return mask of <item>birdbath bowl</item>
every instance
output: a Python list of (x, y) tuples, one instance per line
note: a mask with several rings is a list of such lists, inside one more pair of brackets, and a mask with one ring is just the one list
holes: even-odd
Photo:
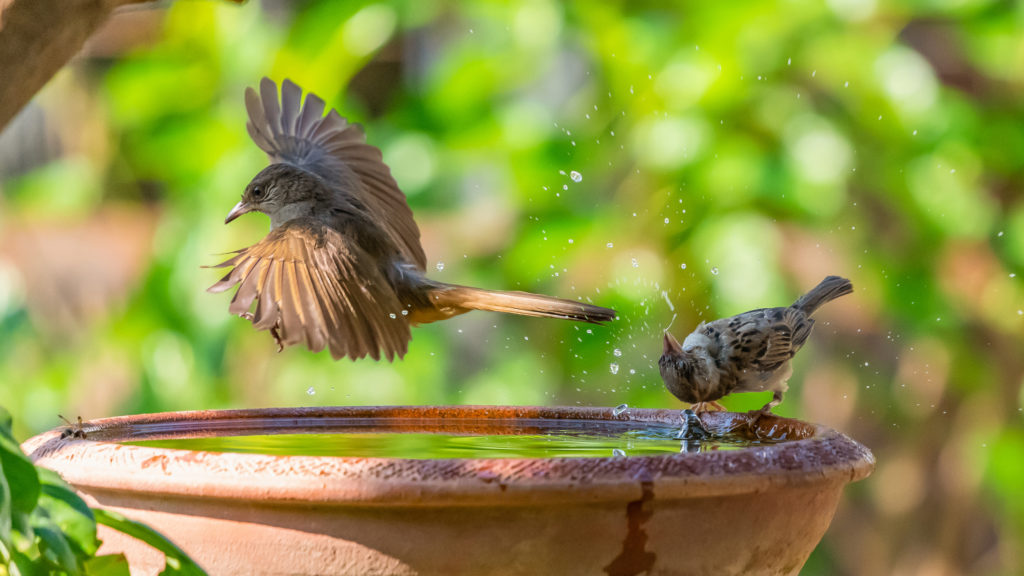
[[(25, 441), (24, 448), (36, 463), (55, 470), (93, 505), (113, 509), (162, 531), (212, 574), (605, 574), (797, 574), (829, 526), (845, 484), (868, 476), (875, 463), (870, 450), (833, 429), (769, 415), (750, 425), (746, 415), (722, 412), (702, 416), (709, 429), (730, 429), (759, 443), (736, 449), (685, 450), (635, 456), (605, 449), (595, 457), (390, 457), (289, 455), (176, 449), (128, 443), (154, 440), (259, 435), (365, 433), (461, 436), (544, 435), (554, 427), (636, 430), (680, 426), (680, 412), (673, 410), (488, 406), (414, 407), (348, 407), (179, 412), (116, 417), (89, 422), (84, 440), (53, 430)], [(163, 567), (163, 555), (129, 536), (103, 531), (104, 552), (124, 552), (138, 573), (155, 574)]]

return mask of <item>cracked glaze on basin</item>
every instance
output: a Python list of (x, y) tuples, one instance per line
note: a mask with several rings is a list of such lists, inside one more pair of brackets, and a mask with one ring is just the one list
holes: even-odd
[[(501, 434), (516, 419), (624, 420), (679, 424), (679, 411), (635, 409), (615, 417), (611, 408), (455, 406), (451, 407), (347, 407), (183, 412), (117, 417), (89, 422), (86, 439), (61, 438), (60, 428), (29, 439), (23, 446), (36, 463), (56, 470), (94, 505), (113, 509), (155, 527), (181, 546), (212, 574), (482, 574), (797, 574), (828, 527), (845, 484), (868, 476), (875, 464), (870, 450), (832, 429), (785, 418), (762, 417), (755, 433), (783, 432), (795, 440), (743, 449), (620, 458), (408, 459), (287, 456), (189, 451), (125, 445), (119, 441), (249, 430), (288, 432), (327, 425), (335, 429), (351, 419), (381, 419), (381, 430), (483, 434)], [(163, 567), (162, 555), (136, 540), (110, 531), (102, 533), (104, 552), (125, 551), (137, 573), (156, 573)], [(710, 427), (742, 425), (744, 414), (712, 413), (703, 416)]]

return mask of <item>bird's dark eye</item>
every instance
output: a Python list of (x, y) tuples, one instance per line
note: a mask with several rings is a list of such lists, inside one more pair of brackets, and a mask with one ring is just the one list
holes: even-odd
[(258, 199), (262, 197), (264, 193), (263, 189), (259, 187), (254, 187), (252, 191), (252, 193), (253, 197)]

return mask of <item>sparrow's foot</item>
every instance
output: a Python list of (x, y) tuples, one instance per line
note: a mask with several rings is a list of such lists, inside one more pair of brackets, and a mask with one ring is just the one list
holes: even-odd
[(773, 415), (769, 406), (765, 406), (760, 409), (752, 410), (747, 413), (747, 424), (752, 430), (761, 417)]
[(781, 391), (775, 390), (773, 393), (773, 398), (759, 410), (752, 411), (748, 412), (748, 425), (752, 431), (754, 426), (762, 416), (769, 416), (773, 415), (771, 410), (782, 402), (783, 395)]
[(711, 410), (726, 411), (725, 407), (716, 401), (706, 401), (704, 402), (698, 402), (692, 405), (691, 408), (694, 412), (698, 414), (711, 411)]
[(279, 335), (277, 325), (269, 329), (270, 333), (274, 339), (278, 347), (277, 352), (279, 353), (283, 351), (284, 345), (282, 340)]

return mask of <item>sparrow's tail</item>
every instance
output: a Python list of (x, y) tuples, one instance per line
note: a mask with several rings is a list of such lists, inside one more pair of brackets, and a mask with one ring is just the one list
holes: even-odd
[(617, 316), (614, 310), (581, 302), (516, 291), (494, 291), (464, 286), (447, 284), (439, 284), (428, 292), (428, 296), (433, 306), (433, 311), (417, 311), (411, 319), (415, 322), (428, 322), (445, 318), (471, 310), (486, 310), (528, 316), (565, 319), (599, 324), (613, 319)]
[(818, 285), (799, 298), (792, 306), (803, 311), (808, 316), (812, 314), (822, 305), (830, 301), (853, 292), (853, 287), (851, 282), (847, 279), (836, 276), (828, 276)]

